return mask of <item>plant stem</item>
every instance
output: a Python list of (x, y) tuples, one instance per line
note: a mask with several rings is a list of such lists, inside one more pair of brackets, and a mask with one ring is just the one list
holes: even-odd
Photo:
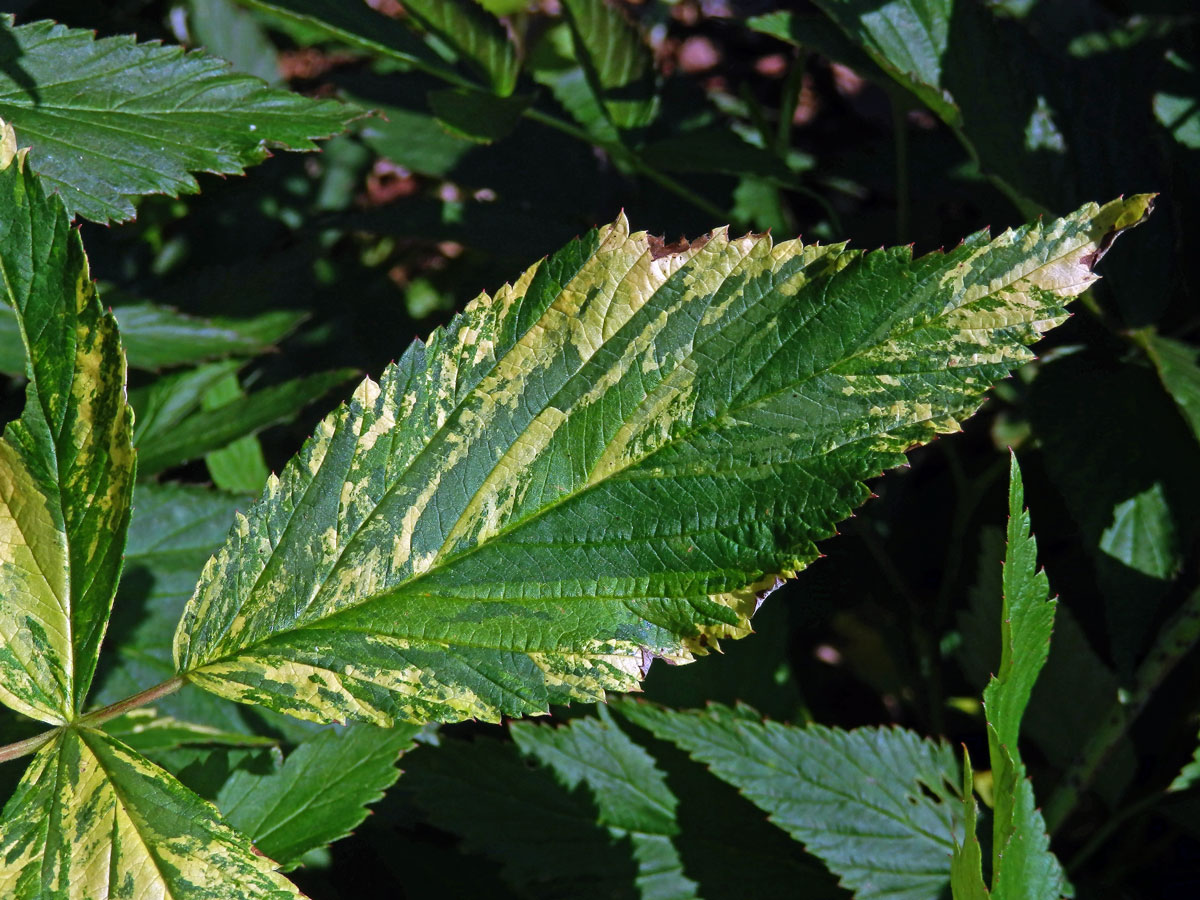
[(30, 738), (0, 747), (0, 763), (21, 757), (35, 752), (55, 738), (62, 726), (43, 732)]
[(1069, 816), (1117, 745), (1136, 719), (1156, 689), (1175, 666), (1192, 648), (1200, 637), (1200, 589), (1196, 589), (1172, 618), (1163, 627), (1154, 646), (1137, 670), (1132, 690), (1113, 704), (1100, 727), (1095, 731), (1050, 798), (1044, 809), (1044, 817), (1048, 831), (1053, 834)]
[(96, 727), (119, 716), (132, 709), (147, 705), (155, 700), (174, 692), (187, 683), (182, 676), (176, 676), (153, 687), (125, 699), (82, 716), (67, 725), (57, 727), (30, 738), (0, 747), (0, 763), (33, 753), (52, 740), (64, 727)]

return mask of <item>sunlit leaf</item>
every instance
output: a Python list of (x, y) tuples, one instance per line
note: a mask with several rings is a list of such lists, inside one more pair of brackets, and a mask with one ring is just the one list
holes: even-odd
[(642, 128), (650, 123), (657, 112), (652, 55), (636, 30), (617, 7), (602, 0), (564, 0), (563, 7), (570, 25), (577, 57), (581, 61), (586, 80), (596, 100), (618, 129)]
[(29, 162), (62, 196), (70, 212), (99, 222), (132, 218), (135, 198), (148, 193), (193, 193), (199, 188), (191, 172), (237, 174), (268, 156), (270, 149), (315, 150), (314, 140), (337, 133), (360, 112), (333, 100), (318, 101), (268, 87), (257, 78), (233, 73), (225, 61), (198, 51), (187, 53), (178, 46), (136, 42), (131, 35), (97, 39), (94, 32), (67, 28), (45, 20), (14, 27), (11, 16), (0, 17), (0, 116), (14, 124), (22, 147), (33, 146)]
[(59, 196), (45, 194), (10, 126), (0, 121), (0, 300), (12, 309), (27, 350), (26, 406), (20, 418), (6, 427), (0, 450), (0, 701), (29, 716), (54, 724), (71, 721), (80, 710), (92, 679), (121, 567), (135, 467), (131, 438), (131, 414), (125, 398), (125, 363), (114, 319), (102, 310), (78, 234)]
[(408, 0), (404, 8), (410, 16), (443, 41), (487, 78), (494, 92), (507, 97), (514, 89), (518, 72), (518, 63), (514, 47), (500, 23), (472, 0)]
[(0, 896), (14, 900), (42, 900), (49, 897), (88, 900), (104, 897), (162, 897), (177, 900), (283, 900), (301, 895), (248, 840), (219, 820), (216, 808), (181, 785), (178, 781), (120, 742), (102, 732), (81, 728), (66, 730), (37, 754), (4, 811), (0, 836)]
[(975, 234), (950, 252), (913, 259), (908, 247), (871, 253), (717, 232), (682, 248), (630, 231), (624, 219), (586, 235), (491, 296), (483, 295), (425, 344), (415, 342), (378, 383), (367, 379), (267, 489), (205, 571), (175, 636), (177, 671), (206, 690), (313, 720), (448, 720), (542, 713), (551, 704), (634, 688), (654, 655), (687, 662), (723, 637), (743, 636), (762, 594), (818, 556), (814, 545), (869, 494), (862, 480), (902, 461), (905, 448), (958, 428), (993, 383), (1031, 355), (1025, 345), (1065, 316), (1062, 303), (1094, 281), (1090, 266), (1115, 232), (1142, 220), (1150, 200), (1138, 196), (1000, 235)]

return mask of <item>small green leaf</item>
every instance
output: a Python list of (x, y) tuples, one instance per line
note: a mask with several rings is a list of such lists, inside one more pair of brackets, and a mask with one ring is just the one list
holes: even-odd
[(70, 212), (100, 222), (133, 218), (135, 198), (150, 193), (192, 193), (199, 190), (193, 172), (236, 174), (268, 157), (270, 148), (313, 150), (315, 140), (340, 132), (360, 111), (334, 101), (318, 101), (268, 87), (256, 78), (232, 73), (224, 60), (156, 42), (137, 44), (131, 35), (97, 39), (94, 33), (42, 21), (15, 27), (9, 15), (0, 19), (3, 48), (0, 52), (0, 115), (17, 127), (22, 147), (33, 146), (30, 163), (61, 194)]
[(102, 730), (110, 736), (119, 740), (130, 749), (145, 755), (186, 746), (218, 744), (235, 747), (272, 747), (277, 743), (271, 738), (237, 732), (228, 732), (212, 726), (180, 720), (167, 715), (160, 715), (154, 707), (141, 707), (130, 711), (104, 724)]
[(764, 593), (817, 558), (816, 544), (869, 493), (860, 481), (904, 460), (902, 450), (959, 427), (991, 383), (1031, 356), (1025, 345), (1066, 315), (1060, 304), (1095, 280), (1089, 266), (1114, 233), (1141, 220), (1150, 199), (1137, 197), (989, 238), (977, 233), (951, 252), (914, 259), (906, 248), (871, 253), (717, 232), (684, 248), (668, 247), (618, 220), (546, 259), (492, 297), (483, 295), (426, 344), (415, 343), (378, 383), (367, 379), (268, 488), (207, 569), (175, 635), (177, 670), (205, 690), (312, 720), (425, 721), (542, 713), (551, 703), (594, 699), (635, 686), (654, 656), (687, 662), (724, 637), (743, 636)]
[(622, 11), (602, 0), (564, 0), (563, 8), (570, 25), (576, 51), (576, 58), (580, 60), (592, 93), (614, 125), (621, 130), (641, 128), (650, 124), (657, 113), (658, 107), (652, 54), (636, 29), (625, 17)]
[(0, 443), (0, 663), (0, 700), (22, 713), (52, 724), (68, 723), (80, 712), (94, 673), (121, 568), (135, 466), (131, 440), (131, 414), (125, 398), (125, 364), (115, 320), (104, 313), (90, 277), (82, 243), (59, 196), (45, 194), (41, 181), (33, 174), (11, 128), (0, 119), (0, 300), (12, 308), (27, 351), (26, 405), (20, 419), (9, 424)]
[(487, 78), (493, 91), (503, 97), (510, 95), (515, 87), (519, 66), (514, 47), (504, 29), (496, 19), (471, 0), (409, 0), (404, 4), (406, 12), (426, 29), (434, 34)]
[(1166, 391), (1172, 396), (1196, 437), (1200, 441), (1200, 348), (1158, 335), (1152, 331), (1145, 331), (1136, 335), (1154, 364)]
[(963, 752), (963, 788), (962, 792), (965, 838), (960, 844), (956, 839), (950, 872), (950, 880), (953, 900), (988, 900), (989, 893), (982, 875), (982, 850), (977, 834), (977, 813), (973, 787), (973, 774), (969, 753), (964, 745)]
[(263, 775), (243, 770), (235, 771), (217, 794), (216, 802), (228, 822), (252, 839), (258, 850), (279, 863), (285, 871), (299, 864), (304, 854), (346, 836), (366, 818), (366, 806), (377, 801), (400, 774), (395, 765), (398, 756), (413, 746), (413, 739), (421, 726), (407, 725), (388, 730), (366, 725), (355, 725), (343, 731), (325, 730), (300, 744), (275, 772)]
[(1182, 565), (1172, 514), (1161, 482), (1155, 482), (1149, 488), (1118, 504), (1113, 510), (1113, 521), (1100, 536), (1099, 549), (1133, 569), (1153, 578), (1168, 580), (1176, 576)]
[(1200, 149), (1200, 69), (1194, 61), (1185, 58), (1174, 49), (1165, 54), (1165, 83), (1153, 96), (1153, 108), (1155, 117), (1179, 144), (1192, 150)]
[(1192, 758), (1181, 770), (1179, 774), (1172, 782), (1167, 789), (1170, 793), (1188, 790), (1200, 781), (1200, 744), (1199, 742)]
[(671, 840), (680, 830), (675, 818), (678, 802), (651, 756), (621, 731), (601, 706), (598, 718), (577, 718), (561, 728), (550, 728), (515, 722), (509, 731), (519, 749), (552, 769), (564, 787), (571, 791), (586, 783), (597, 805), (599, 823), (608, 827), (616, 837), (629, 837), (639, 871), (635, 881), (644, 898), (696, 898), (696, 883), (684, 875), (682, 861)]
[[(205, 462), (215, 486), (223, 490), (257, 495), (263, 488), (270, 473), (267, 467), (260, 442), (255, 435), (247, 435), (230, 443), (225, 447), (206, 454)], [(202, 410), (210, 411), (246, 397), (235, 374), (229, 374), (208, 390), (201, 399)]]
[(957, 821), (961, 807), (959, 769), (951, 749), (900, 729), (863, 728), (848, 732), (815, 725), (801, 728), (760, 721), (748, 708), (735, 709), (714, 704), (702, 711), (674, 711), (624, 700), (616, 711), (661, 739), (674, 743), (769, 814), (771, 820), (823, 861), (860, 900), (885, 897), (909, 900), (937, 900), (949, 882), (949, 858), (962, 833)]
[(303, 407), (315, 401), (356, 373), (350, 369), (341, 369), (302, 377), (262, 389), (213, 409), (194, 412), (165, 429), (159, 419), (154, 430), (139, 430), (137, 441), (140, 475), (147, 477), (228, 445), (239, 438), (255, 434), (268, 426), (292, 420)]
[(36, 755), (4, 811), (0, 833), (0, 896), (14, 900), (40, 900), (44, 898), (169, 897), (178, 900), (283, 900), (301, 896), (265, 856), (257, 855), (249, 840), (219, 820), (217, 810), (139, 754), (103, 732), (80, 728), (66, 730)]
[(1056, 601), (1050, 598), (1048, 579), (1036, 566), (1037, 544), (1031, 533), (1019, 466), (1013, 453), (1010, 465), (1009, 515), (1003, 577), (1003, 608), (1001, 620), (1001, 660), (999, 669), (984, 691), (995, 802), (993, 813), (993, 895), (999, 900), (1056, 900), (1068, 890), (1065, 875), (1050, 849), (1044, 821), (1034, 802), (1033, 791), (1017, 746), (1021, 721), (1033, 687), (1049, 653)]

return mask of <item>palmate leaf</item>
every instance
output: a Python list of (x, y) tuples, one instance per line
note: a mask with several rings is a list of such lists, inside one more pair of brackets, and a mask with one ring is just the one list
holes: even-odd
[(267, 489), (207, 567), (175, 634), (177, 672), (213, 693), (314, 720), (452, 720), (543, 713), (550, 703), (598, 699), (604, 691), (633, 689), (655, 655), (686, 662), (727, 636), (743, 636), (763, 594), (817, 557), (815, 543), (869, 494), (861, 481), (903, 461), (904, 449), (953, 429), (979, 405), (988, 386), (1031, 355), (1025, 345), (1065, 316), (1062, 303), (1095, 280), (1090, 268), (1116, 232), (1143, 219), (1151, 200), (1143, 195), (1005, 233), (994, 240), (979, 232), (952, 251), (913, 259), (906, 247), (870, 253), (716, 232), (685, 247), (669, 247), (617, 221), (564, 248), (491, 297), (483, 295), (425, 344), (415, 343), (378, 383), (367, 379)]
[(5, 428), (0, 451), (0, 701), (29, 716), (54, 724), (69, 722), (79, 713), (94, 673), (121, 566), (135, 466), (131, 440), (131, 414), (125, 398), (125, 362), (113, 316), (104, 313), (89, 274), (82, 243), (60, 198), (45, 195), (40, 180), (32, 173), (11, 127), (0, 120), (0, 299), (13, 309), (28, 354), (26, 404), (21, 418)]
[(675, 711), (624, 700), (617, 711), (661, 739), (676, 744), (770, 815), (772, 822), (803, 843), (808, 851), (821, 859), (860, 900), (885, 897), (900, 900), (937, 900), (949, 883), (951, 852), (962, 835), (956, 823), (961, 806), (958, 764), (951, 749), (901, 729), (863, 728), (848, 732), (814, 725), (802, 728), (761, 721), (748, 707), (735, 709), (715, 704), (702, 711)]
[(250, 840), (219, 820), (215, 807), (182, 786), (174, 778), (107, 734), (84, 727), (64, 730), (34, 758), (16, 792), (5, 807), (0, 842), (0, 896), (17, 900), (167, 897), (176, 900), (212, 900), (237, 897), (241, 900), (286, 900), (300, 895), (265, 856), (256, 854)]
[(232, 73), (227, 62), (200, 52), (184, 52), (181, 47), (136, 42), (130, 35), (97, 39), (93, 33), (42, 21), (15, 27), (11, 16), (0, 16), (0, 116), (16, 125), (22, 146), (32, 146), (31, 165), (62, 195), (69, 211), (99, 222), (129, 219), (134, 215), (133, 199), (148, 193), (192, 193), (198, 189), (191, 172), (235, 174), (269, 156), (269, 148), (315, 150), (314, 140), (340, 132), (360, 111), (332, 100), (316, 101), (285, 91), (272, 89), (256, 78)]

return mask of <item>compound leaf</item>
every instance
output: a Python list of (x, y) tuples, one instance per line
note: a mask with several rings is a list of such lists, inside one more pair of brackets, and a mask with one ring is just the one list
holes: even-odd
[(67, 723), (80, 711), (96, 666), (121, 567), (135, 467), (131, 438), (131, 414), (125, 398), (125, 363), (114, 318), (102, 311), (80, 239), (59, 196), (47, 195), (18, 146), (12, 127), (0, 121), (0, 299), (12, 308), (26, 348), (28, 385), (23, 416), (7, 426), (0, 444), (0, 686), (0, 700), (20, 712), (49, 723)]
[(861, 481), (903, 461), (903, 450), (949, 430), (979, 405), (988, 386), (1031, 355), (1025, 345), (1065, 316), (1062, 303), (1095, 280), (1090, 268), (1116, 232), (1142, 220), (1150, 198), (1139, 196), (990, 238), (979, 232), (951, 251), (914, 259), (906, 247), (869, 253), (716, 232), (683, 248), (629, 230), (623, 218), (565, 247), (492, 296), (483, 295), (426, 343), (416, 342), (377, 382), (367, 379), (269, 486), (206, 569), (175, 636), (177, 672), (219, 695), (318, 721), (453, 720), (544, 713), (550, 703), (599, 699), (604, 691), (633, 689), (654, 655), (687, 662), (723, 637), (744, 635), (764, 593), (817, 558), (816, 543), (869, 494)]
[(269, 148), (313, 150), (313, 141), (339, 132), (360, 112), (336, 101), (318, 101), (267, 86), (257, 78), (233, 73), (223, 59), (153, 42), (139, 44), (129, 35), (97, 39), (94, 33), (42, 21), (14, 27), (11, 15), (0, 18), (4, 49), (0, 51), (0, 115), (17, 127), (23, 147), (32, 145), (31, 164), (62, 196), (70, 212), (100, 222), (133, 218), (135, 198), (148, 193), (193, 193), (199, 189), (191, 172), (235, 174), (269, 156)]
[(111, 736), (85, 727), (64, 730), (35, 756), (4, 812), (0, 838), (0, 895), (13, 900), (42, 900), (49, 897), (85, 900), (102, 897), (168, 897), (177, 900), (282, 900), (301, 896), (265, 856), (256, 854), (250, 840), (219, 820), (216, 808), (184, 787), (177, 780)]
[(405, 725), (386, 730), (367, 725), (354, 725), (344, 731), (326, 730), (301, 743), (274, 773), (258, 774), (242, 769), (236, 770), (218, 793), (216, 802), (228, 822), (253, 839), (257, 849), (279, 863), (285, 870), (295, 866), (306, 852), (326, 845), (349, 834), (368, 815), (365, 806), (378, 800), (400, 774), (395, 765), (398, 756), (413, 746), (413, 739), (421, 726)]
[(947, 744), (935, 744), (903, 729), (863, 728), (847, 732), (814, 725), (802, 728), (761, 721), (745, 707), (735, 709), (715, 704), (702, 711), (674, 711), (628, 700), (617, 706), (618, 712), (663, 740), (676, 744), (770, 815), (770, 819), (823, 861), (860, 900), (877, 897), (929, 900), (939, 898), (950, 880), (950, 859), (956, 842), (961, 841), (958, 763)]

